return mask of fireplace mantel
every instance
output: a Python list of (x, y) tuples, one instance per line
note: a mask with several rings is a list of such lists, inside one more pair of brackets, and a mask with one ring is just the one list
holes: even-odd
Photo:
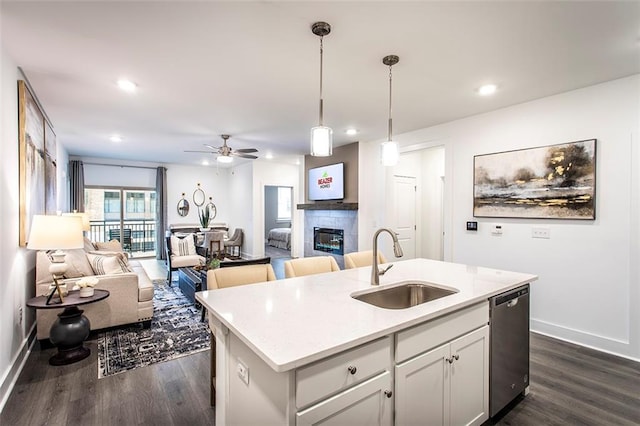
[(297, 209), (300, 210), (358, 210), (358, 202), (324, 202), (322, 203), (315, 203), (301, 204), (297, 204)]

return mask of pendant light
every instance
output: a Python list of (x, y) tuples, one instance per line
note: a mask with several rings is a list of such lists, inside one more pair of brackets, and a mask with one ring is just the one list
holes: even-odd
[(381, 143), (381, 161), (384, 166), (394, 166), (397, 164), (399, 156), (399, 148), (398, 143), (392, 140), (392, 66), (399, 62), (399, 57), (395, 55), (388, 55), (383, 58), (382, 62), (389, 67), (389, 107), (388, 130), (388, 141)]
[(320, 37), (320, 90), (319, 113), (319, 125), (311, 129), (311, 155), (316, 156), (323, 157), (332, 155), (332, 129), (323, 125), (323, 100), (322, 96), (323, 64), (323, 37), (331, 32), (331, 26), (325, 22), (317, 22), (312, 25), (312, 33)]

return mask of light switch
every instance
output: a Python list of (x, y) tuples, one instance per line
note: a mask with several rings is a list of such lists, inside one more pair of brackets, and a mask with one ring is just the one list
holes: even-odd
[(491, 234), (495, 236), (501, 236), (503, 232), (502, 225), (500, 224), (493, 224), (491, 230)]
[(532, 230), (532, 238), (550, 239), (550, 229), (545, 227), (533, 227)]

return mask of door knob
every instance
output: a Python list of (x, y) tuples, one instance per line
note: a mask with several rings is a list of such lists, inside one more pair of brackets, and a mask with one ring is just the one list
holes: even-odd
[(393, 392), (389, 390), (385, 390), (387, 391), (384, 391), (384, 393), (387, 398), (391, 398), (393, 396)]
[(353, 375), (355, 375), (357, 371), (357, 368), (354, 366), (349, 366), (348, 369), (349, 373)]

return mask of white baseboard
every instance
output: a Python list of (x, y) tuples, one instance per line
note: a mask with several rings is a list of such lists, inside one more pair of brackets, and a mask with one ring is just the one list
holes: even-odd
[(640, 363), (640, 353), (631, 345), (629, 341), (618, 340), (562, 326), (539, 320), (531, 319), (531, 331), (540, 334), (585, 347), (635, 361)]
[(0, 384), (0, 412), (3, 411), (5, 405), (25, 364), (31, 352), (36, 341), (36, 325), (35, 322), (30, 331), (22, 343), (19, 351), (17, 352)]

